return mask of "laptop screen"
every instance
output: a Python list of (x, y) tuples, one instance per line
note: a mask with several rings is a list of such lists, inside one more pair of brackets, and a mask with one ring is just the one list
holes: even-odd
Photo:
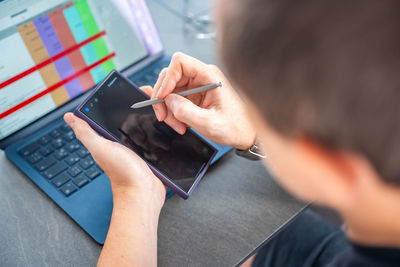
[(78, 0), (74, 1), (56, 0), (44, 0), (38, 1), (25, 0), (15, 1), (0, 1), (0, 139), (3, 139), (64, 104), (91, 88), (105, 77), (113, 69), (122, 70), (139, 61), (162, 50), (162, 45), (159, 38), (144, 0)]

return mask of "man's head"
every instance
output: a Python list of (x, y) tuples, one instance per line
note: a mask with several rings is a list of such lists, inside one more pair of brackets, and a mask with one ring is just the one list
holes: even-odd
[[(254, 109), (252, 113), (269, 159), (269, 165), (283, 185), (298, 196), (308, 200), (315, 199), (321, 203), (336, 207), (352, 201), (349, 196), (363, 181), (361, 176), (373, 183), (381, 183), (387, 185), (400, 185), (400, 79), (398, 73), (400, 69), (400, 2), (395, 0), (379, 1), (352, 0), (326, 1), (262, 0), (232, 1), (222, 0), (219, 6), (220, 52), (231, 79), (245, 94)], [(228, 5), (229, 12), (223, 12)]]

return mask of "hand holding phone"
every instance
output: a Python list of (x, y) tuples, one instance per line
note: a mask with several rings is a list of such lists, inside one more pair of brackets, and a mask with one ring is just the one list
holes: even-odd
[(184, 198), (188, 198), (205, 172), (216, 152), (214, 148), (192, 130), (188, 129), (185, 134), (181, 135), (176, 132), (166, 124), (157, 120), (151, 106), (135, 110), (130, 108), (133, 103), (149, 99), (147, 95), (116, 71), (112, 71), (94, 90), (88, 97), (75, 111), (76, 115), (89, 123), (95, 130), (106, 138), (121, 143), (133, 151), (147, 163), (154, 173), (158, 177), (177, 194)]
[(152, 172), (145, 162), (132, 151), (119, 143), (109, 141), (98, 135), (86, 122), (70, 113), (66, 113), (64, 117), (65, 122), (73, 129), (76, 136), (89, 151), (98, 164), (100, 165), (110, 178), (114, 196), (118, 198), (120, 193), (132, 192), (139, 197), (150, 198), (155, 201), (156, 207), (161, 208), (164, 202), (166, 191), (165, 187), (157, 177)]

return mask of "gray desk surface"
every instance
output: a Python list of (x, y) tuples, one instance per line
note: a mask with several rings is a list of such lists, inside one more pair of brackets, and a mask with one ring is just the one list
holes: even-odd
[[(288, 196), (271, 178), (260, 162), (252, 162), (238, 157), (231, 153), (211, 168), (190, 199), (185, 201), (176, 196), (167, 200), (160, 217), (159, 229), (158, 258), (159, 266), (232, 266), (252, 250), (280, 226), (303, 207), (303, 204)], [(4, 153), (0, 150), (0, 266), (94, 266), (102, 247), (96, 243), (24, 175), (6, 159)], [(209, 40), (197, 40), (184, 37), (181, 30), (182, 21), (157, 3), (150, 1), (149, 5), (166, 47), (167, 52), (182, 51), (208, 62), (215, 62), (213, 50), (214, 42)], [(176, 2), (175, 8), (181, 1), (176, 0), (167, 3)]]

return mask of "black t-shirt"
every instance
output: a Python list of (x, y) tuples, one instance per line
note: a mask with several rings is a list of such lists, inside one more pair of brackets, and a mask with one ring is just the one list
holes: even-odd
[(334, 261), (331, 266), (338, 266), (355, 267), (361, 266), (365, 267), (380, 266), (400, 266), (400, 249), (394, 248), (372, 247), (363, 246), (358, 244), (351, 243), (351, 247), (335, 257)]
[(282, 266), (287, 267), (296, 266), (307, 267), (343, 267), (351, 267), (360, 266), (364, 267), (379, 266), (400, 266), (400, 249), (394, 248), (387, 248), (369, 247), (350, 242), (346, 237), (341, 227), (333, 225), (327, 222), (310, 210), (301, 213), (291, 222), (271, 238), (267, 240), (263, 246), (258, 250), (252, 265), (253, 267)]

